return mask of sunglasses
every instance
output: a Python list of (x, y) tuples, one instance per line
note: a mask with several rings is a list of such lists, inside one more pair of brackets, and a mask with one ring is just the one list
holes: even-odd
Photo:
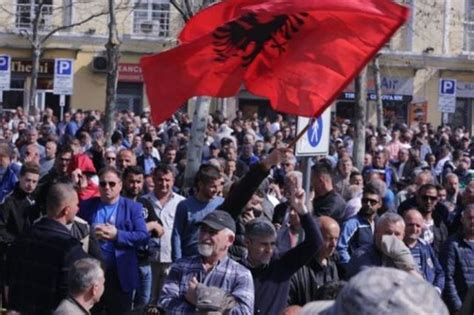
[(378, 204), (379, 202), (378, 200), (367, 198), (362, 198), (361, 201), (362, 203), (372, 205)]
[(117, 184), (118, 183), (111, 181), (112, 182), (102, 181), (99, 183), (100, 187), (104, 188), (108, 185), (110, 186), (108, 187), (114, 188)]
[(113, 160), (113, 161), (117, 159), (114, 157), (106, 157), (106, 160)]
[(425, 201), (432, 200), (430, 201), (435, 201), (439, 198), (437, 196), (433, 196), (423, 195), (422, 198)]

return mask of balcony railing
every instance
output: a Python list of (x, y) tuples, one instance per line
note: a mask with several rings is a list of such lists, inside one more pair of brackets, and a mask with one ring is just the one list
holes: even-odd
[[(36, 14), (38, 10), (38, 5), (32, 4), (17, 4), (16, 9), (16, 18), (15, 23), (17, 29), (26, 29), (30, 30), (33, 28), (33, 24)], [(47, 31), (52, 29), (53, 23), (53, 5), (49, 4), (45, 4), (41, 7), (40, 18), (39, 31)]]
[(143, 7), (139, 6), (134, 9), (133, 35), (150, 37), (157, 38), (168, 38), (170, 35), (169, 31), (170, 25), (170, 7), (169, 3), (159, 3), (149, 4), (145, 3)]

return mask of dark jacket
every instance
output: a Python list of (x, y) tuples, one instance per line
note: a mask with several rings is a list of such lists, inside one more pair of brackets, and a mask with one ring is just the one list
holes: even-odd
[(245, 258), (241, 263), (251, 271), (254, 280), (255, 292), (255, 305), (254, 310), (255, 314), (279, 314), (287, 305), (287, 300), (289, 292), (289, 283), (291, 276), (303, 266), (314, 254), (320, 248), (322, 241), (322, 237), (319, 229), (310, 214), (301, 215), (301, 223), (306, 235), (306, 240), (281, 256), (277, 254), (273, 257), (269, 264), (254, 269)]
[(0, 207), (0, 243), (7, 245), (13, 242), (16, 237), (32, 225), (35, 220), (39, 217), (39, 214), (34, 207), (35, 203), (35, 195), (28, 194), (21, 190), (17, 184), (15, 188), (4, 200)]
[(345, 215), (345, 209), (346, 203), (342, 197), (336, 192), (333, 190), (323, 196), (317, 197), (313, 199), (313, 211), (316, 216), (323, 216), (323, 215), (332, 217), (334, 219), (341, 225), (344, 219)]
[[(145, 156), (143, 155), (141, 155), (137, 157), (137, 165), (140, 166), (145, 172)], [(155, 165), (155, 167), (159, 165), (160, 163), (160, 161), (155, 157), (151, 156), (152, 159)]]
[(464, 240), (461, 233), (456, 233), (449, 238), (446, 243), (441, 254), (441, 260), (445, 273), (446, 280), (444, 293), (446, 302), (451, 311), (456, 311), (460, 310), (463, 301), (469, 288), (474, 285), (474, 245)]
[(298, 272), (293, 275), (290, 280), (290, 288), (288, 300), (288, 305), (298, 305), (302, 306), (312, 301), (321, 300), (319, 288), (328, 283), (339, 280), (339, 273), (336, 264), (338, 259), (336, 254), (327, 259), (327, 265), (324, 266), (319, 263), (315, 257), (309, 261), (306, 265), (299, 269)]
[(69, 230), (63, 224), (48, 218), (43, 218), (24, 234), (20, 235), (9, 249), (7, 255), (7, 276), (6, 283), (9, 287), (9, 309), (16, 310), (23, 314), (51, 314), (60, 302), (67, 294), (67, 275), (70, 267), (76, 260), (87, 257), (78, 240), (71, 235)]
[[(429, 282), (434, 286), (440, 289), (441, 293), (443, 291), (445, 284), (445, 275), (442, 267), (433, 249), (430, 245), (426, 243), (422, 240), (419, 240), (416, 245), (419, 249), (420, 255), (420, 271), (425, 279)], [(414, 248), (410, 248), (410, 250), (413, 254)]]

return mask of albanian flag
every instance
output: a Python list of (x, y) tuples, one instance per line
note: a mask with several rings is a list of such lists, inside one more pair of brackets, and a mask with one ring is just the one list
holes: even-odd
[(389, 0), (226, 0), (201, 11), (189, 21), (180, 34), (181, 44), (177, 47), (155, 55), (143, 57), (140, 62), (154, 122), (159, 123), (167, 119), (192, 96), (232, 97), (236, 95), (243, 84), (252, 93), (269, 99), (272, 107), (277, 111), (302, 116), (314, 117), (321, 114), (407, 19), (408, 9)]

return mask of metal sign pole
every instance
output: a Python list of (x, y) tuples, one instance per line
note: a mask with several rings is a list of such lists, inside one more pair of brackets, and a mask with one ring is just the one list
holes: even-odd
[(59, 103), (60, 107), (60, 121), (63, 121), (64, 117), (64, 109), (66, 101), (66, 95), (64, 94), (60, 94), (60, 99)]

